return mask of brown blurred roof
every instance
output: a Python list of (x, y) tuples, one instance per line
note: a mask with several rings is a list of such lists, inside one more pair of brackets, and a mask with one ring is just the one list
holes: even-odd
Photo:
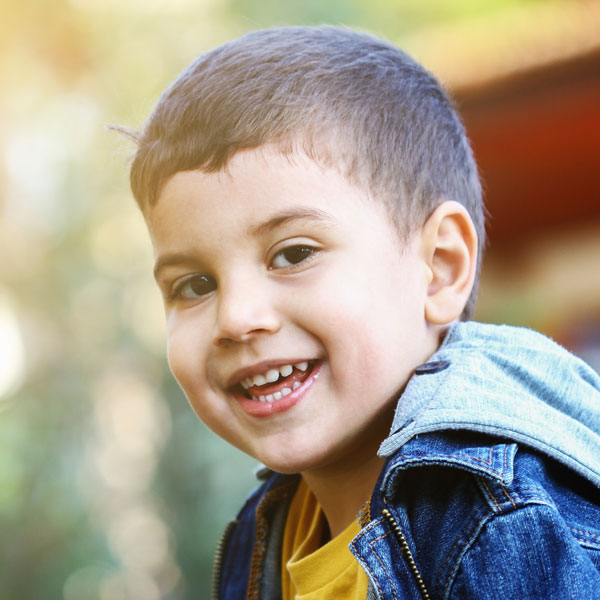
[(533, 231), (600, 221), (600, 2), (580, 1), (542, 3), (504, 13), (500, 18), (488, 18), (418, 34), (405, 45), (443, 80), (453, 92), (469, 133), (483, 178), (490, 215), (489, 230), (492, 242), (510, 241)]

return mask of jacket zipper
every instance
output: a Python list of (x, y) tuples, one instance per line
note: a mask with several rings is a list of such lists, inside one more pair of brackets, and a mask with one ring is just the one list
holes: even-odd
[(211, 591), (210, 600), (219, 600), (219, 589), (221, 581), (222, 571), (222, 563), (224, 555), (224, 548), (227, 541), (238, 521), (234, 520), (229, 522), (222, 535), (217, 545), (214, 556), (211, 580)]
[(396, 520), (390, 511), (386, 508), (383, 508), (382, 513), (389, 524), (392, 531), (400, 545), (401, 551), (407, 563), (414, 578), (421, 596), (425, 600), (432, 600), (427, 590), (424, 582), (407, 541)]

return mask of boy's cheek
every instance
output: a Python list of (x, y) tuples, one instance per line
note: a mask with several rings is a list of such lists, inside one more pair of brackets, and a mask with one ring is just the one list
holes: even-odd
[[(167, 357), (170, 370), (182, 389), (187, 395), (191, 393), (193, 386), (193, 382), (197, 380), (201, 373), (201, 368), (203, 363), (198, 355), (198, 349), (194, 347), (193, 340), (191, 333), (191, 328), (187, 329), (179, 326), (169, 327), (167, 335)], [(194, 370), (191, 365), (197, 365)]]
[(190, 402), (191, 385), (189, 384), (187, 375), (185, 370), (178, 360), (176, 355), (169, 351), (168, 354), (168, 361), (171, 372), (173, 376)]
[(174, 377), (186, 397), (187, 401), (201, 421), (210, 428), (214, 430), (214, 426), (211, 423), (211, 415), (206, 413), (209, 410), (207, 398), (210, 393), (201, 363), (194, 361), (191, 353), (185, 351), (185, 347), (169, 342), (167, 355), (169, 366)]

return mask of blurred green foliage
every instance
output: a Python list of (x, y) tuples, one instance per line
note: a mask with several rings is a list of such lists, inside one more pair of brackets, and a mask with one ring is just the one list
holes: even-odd
[(110, 123), (140, 126), (161, 91), (199, 52), (253, 28), (272, 25), (328, 22), (365, 28), (395, 40), (426, 24), (505, 8), (518, 0), (444, 1), (343, 0), (292, 2), (269, 0), (130, 0), (0, 0), (0, 325), (4, 383), (0, 390), (0, 597), (14, 599), (119, 600), (208, 598), (213, 548), (223, 527), (253, 485), (252, 461), (207, 432), (190, 410), (166, 368), (160, 300), (151, 278), (151, 251), (142, 220), (129, 195), (126, 169), (132, 146), (104, 127)]

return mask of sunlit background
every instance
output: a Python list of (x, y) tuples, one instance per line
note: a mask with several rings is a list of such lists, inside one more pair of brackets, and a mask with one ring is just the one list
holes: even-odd
[(536, 327), (559, 340), (600, 368), (600, 6), (599, 1), (448, 0), (70, 0), (0, 0), (0, 599), (141, 600), (208, 598), (213, 550), (222, 529), (253, 485), (253, 461), (221, 442), (197, 420), (166, 370), (162, 306), (151, 277), (151, 252), (142, 221), (129, 194), (127, 161), (134, 148), (105, 126), (113, 123), (140, 126), (163, 88), (200, 52), (254, 28), (282, 24), (341, 23), (373, 31), (405, 47), (437, 74), (455, 93), (480, 161), (490, 212), (489, 241), (478, 318)]

